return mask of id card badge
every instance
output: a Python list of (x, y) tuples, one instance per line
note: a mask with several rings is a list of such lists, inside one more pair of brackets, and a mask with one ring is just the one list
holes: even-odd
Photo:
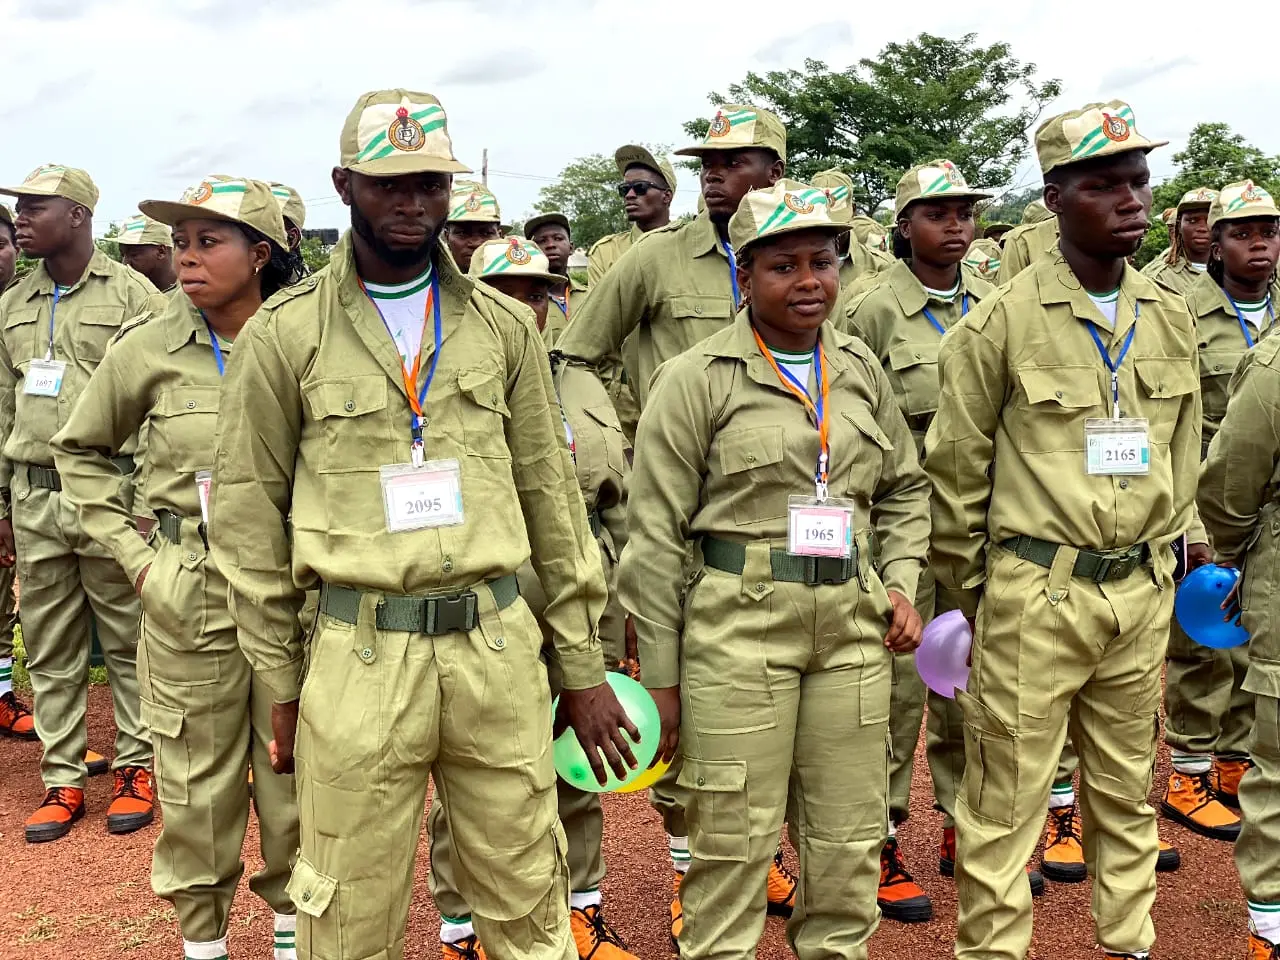
[(195, 475), (195, 481), (197, 488), (202, 521), (207, 527), (209, 520), (209, 508), (212, 479), (212, 472), (207, 471), (198, 471)]
[(48, 397), (57, 397), (60, 392), (67, 363), (63, 361), (40, 359), (31, 359), (24, 380), (24, 393), (28, 395)]
[(788, 553), (799, 556), (849, 558), (852, 552), (854, 501), (829, 497), (824, 500), (805, 496), (791, 496), (789, 500)]
[(380, 468), (380, 477), (387, 528), (391, 533), (418, 529), (462, 524), (464, 519), (461, 491), (460, 468), (458, 461), (449, 459), (424, 462), (420, 467), (409, 464), (386, 465)]
[(1085, 421), (1086, 465), (1088, 475), (1148, 475), (1150, 467), (1150, 453), (1148, 420), (1144, 418), (1124, 418), (1118, 419), (1090, 418)]

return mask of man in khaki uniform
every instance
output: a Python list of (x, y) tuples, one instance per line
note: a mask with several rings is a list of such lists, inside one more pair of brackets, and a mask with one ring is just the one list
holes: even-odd
[[(701, 143), (675, 151), (677, 155), (696, 156), (701, 160), (700, 187), (705, 206), (695, 219), (655, 230), (632, 248), (595, 284), (583, 308), (575, 313), (558, 346), (565, 354), (598, 366), (621, 349), (627, 376), (642, 411), (656, 367), (730, 324), (740, 305), (736, 266), (728, 235), (728, 223), (748, 191), (770, 186), (784, 175), (787, 131), (772, 112), (747, 105), (725, 104), (717, 110)], [(673, 937), (680, 931), (682, 914), (678, 895), (679, 883), (689, 864), (687, 827), (676, 784), (678, 763), (651, 792), (650, 799), (663, 817), (674, 869)], [(769, 895), (773, 910), (790, 913), (796, 883), (783, 873), (780, 863), (770, 876)]]
[(1043, 256), (1056, 256), (1059, 230), (1057, 219), (1041, 200), (1034, 200), (1024, 208), (1021, 224), (1004, 235), (1001, 247), (1000, 263), (995, 282), (999, 285), (1010, 280), (1028, 266)]
[[(840, 282), (843, 291), (857, 280), (874, 276), (887, 266), (887, 262), (875, 256), (865, 243), (856, 241), (852, 231), (838, 236), (838, 252), (841, 257)], [(811, 180), (811, 185), (825, 192), (829, 215), (838, 223), (852, 224), (855, 212), (853, 201), (853, 180), (837, 168), (817, 173)]]
[(141, 273), (162, 293), (170, 295), (176, 290), (177, 279), (173, 263), (173, 244), (170, 228), (139, 213), (128, 219), (114, 239), (119, 246), (121, 258), (125, 265)]
[(496, 196), (479, 182), (456, 178), (452, 188), (448, 219), (444, 232), (445, 240), (454, 259), (461, 271), (465, 273), (469, 270), (472, 256), (481, 245), (502, 235), (504, 228), (501, 222), (501, 212)]
[(588, 253), (588, 286), (593, 285), (645, 234), (665, 226), (670, 222), (670, 209), (677, 183), (673, 167), (665, 157), (657, 158), (645, 147), (638, 145), (624, 145), (615, 152), (615, 160), (621, 180), (617, 189), (623, 199), (627, 218), (632, 225), (629, 230), (603, 237), (592, 246)]
[(1209, 257), (1211, 240), (1208, 219), (1210, 208), (1219, 191), (1200, 186), (1184, 194), (1174, 212), (1171, 230), (1171, 248), (1151, 261), (1142, 272), (1173, 291), (1185, 295), (1205, 270)]
[(1231, 398), (1219, 431), (1209, 447), (1197, 497), (1200, 514), (1222, 563), (1244, 567), (1237, 600), (1241, 622), (1249, 634), (1246, 690), (1254, 696), (1256, 716), (1248, 748), (1254, 764), (1238, 786), (1243, 823), (1235, 848), (1235, 859), (1249, 914), (1248, 960), (1276, 960), (1280, 955), (1280, 824), (1276, 799), (1280, 789), (1280, 638), (1277, 605), (1280, 601), (1277, 562), (1280, 558), (1280, 528), (1276, 490), (1280, 490), (1280, 441), (1276, 434), (1280, 402), (1280, 338), (1269, 336), (1245, 356), (1231, 384)]
[(549, 350), (555, 348), (561, 335), (572, 317), (585, 301), (588, 291), (587, 287), (569, 276), (568, 261), (573, 252), (569, 220), (562, 213), (552, 212), (533, 217), (523, 225), (525, 238), (534, 242), (548, 259), (552, 272), (569, 279), (552, 287), (550, 295), (554, 309), (548, 312), (547, 322), (543, 329), (543, 338)]
[[(166, 302), (149, 281), (94, 249), (91, 214), (98, 198), (97, 188), (84, 170), (48, 164), (33, 171), (22, 185), (0, 191), (17, 197), (16, 235), (23, 251), (42, 262), (0, 299), (0, 480), (12, 490), (12, 504), (0, 504), (0, 555), (17, 555), (17, 576), (22, 585), (24, 637), (33, 689), (36, 731), (45, 748), (41, 771), (47, 794), (24, 829), (30, 843), (63, 837), (84, 814), (86, 711), (91, 623), (96, 622), (111, 689), (117, 730), (114, 759), (115, 787), (107, 818), (109, 832), (130, 833), (152, 820), (151, 748), (141, 724), (135, 664), (139, 610), (133, 587), (111, 554), (84, 533), (73, 508), (63, 500), (50, 446), (121, 323), (147, 310), (163, 311)], [(133, 472), (131, 456), (116, 462), (122, 472)]]
[[(280, 773), (293, 768), (295, 733), (301, 841), (289, 891), (299, 911), (297, 948), (301, 960), (401, 958), (428, 775), (441, 799), (455, 847), (458, 890), (474, 910), (476, 931), (492, 958), (572, 960), (565, 836), (557, 821), (551, 743), (552, 716), (539, 627), (519, 594), (515, 573), (532, 551), (565, 684), (557, 720), (572, 726), (589, 755), (624, 773), (634, 728), (606, 685), (596, 626), (608, 593), (557, 413), (548, 363), (533, 323), (507, 299), (461, 275), (439, 245), (453, 174), (467, 169), (454, 159), (443, 109), (431, 94), (398, 89), (361, 95), (344, 126), (333, 184), (350, 209), (353, 228), (335, 248), (328, 268), (279, 293), (240, 334), (224, 384), (209, 530), (213, 557), (226, 576), (241, 649), (272, 694), (273, 766)], [(311, 585), (323, 591), (304, 684), (298, 611)], [(374, 294), (399, 288), (408, 308)]]
[(1047, 204), (1062, 227), (1061, 253), (1037, 261), (952, 330), (941, 347), (939, 408), (926, 440), (926, 465), (934, 484), (931, 555), (939, 584), (938, 609), (959, 609), (976, 625), (968, 690), (956, 694), (964, 714), (967, 758), (957, 808), (958, 959), (1023, 960), (1031, 942), (1031, 902), (1023, 871), (1039, 840), (1041, 819), (1068, 727), (1080, 758), (1085, 860), (1092, 878), (1096, 939), (1111, 958), (1146, 958), (1155, 933), (1150, 919), (1158, 851), (1155, 813), (1145, 801), (1151, 785), (1161, 671), (1172, 609), (1174, 556), (1169, 546), (1191, 523), (1199, 457), (1200, 405), (1194, 324), (1183, 299), (1155, 285), (1125, 262), (1143, 240), (1151, 197), (1146, 153), (1161, 144), (1139, 134), (1129, 106), (1116, 100), (1050, 118), (1035, 133)]

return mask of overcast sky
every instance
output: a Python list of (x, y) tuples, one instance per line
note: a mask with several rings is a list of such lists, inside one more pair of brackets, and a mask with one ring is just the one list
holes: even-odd
[[(924, 31), (955, 38), (974, 31), (981, 42), (1008, 41), (1016, 56), (1064, 83), (1058, 110), (1119, 96), (1132, 104), (1140, 131), (1174, 143), (1151, 157), (1154, 173), (1164, 175), (1191, 128), (1199, 121), (1224, 121), (1267, 152), (1280, 153), (1280, 74), (1269, 57), (1224, 52), (1224, 46), (1252, 38), (1266, 45), (1278, 32), (1280, 12), (1270, 3), (1212, 21), (1213, 7), (1152, 2), (1009, 0), (995, 4), (691, 2), (687, 0), (484, 0), (0, 0), (7, 86), (0, 108), (0, 181), (15, 184), (41, 162), (63, 163), (88, 168), (103, 192), (96, 218), (99, 230), (134, 213), (141, 198), (174, 198), (209, 172), (278, 180), (294, 185), (308, 202), (308, 227), (345, 226), (346, 216), (329, 183), (342, 122), (360, 92), (401, 86), (435, 93), (445, 106), (458, 159), (479, 170), (482, 148), (489, 148), (490, 182), (508, 218), (529, 211), (539, 188), (573, 158), (638, 141), (684, 144), (681, 121), (709, 113), (707, 94), (756, 71), (798, 66), (809, 56), (838, 69)], [(682, 169), (677, 208), (694, 208), (696, 179)], [(1030, 168), (1018, 176), (1025, 186), (1037, 180)], [(913, 21), (902, 16), (913, 9), (929, 15)]]

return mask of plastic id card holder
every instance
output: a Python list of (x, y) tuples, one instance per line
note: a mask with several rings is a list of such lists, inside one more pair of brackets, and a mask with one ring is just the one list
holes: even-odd
[(459, 461), (449, 459), (429, 461), (418, 467), (411, 464), (384, 465), (379, 470), (387, 528), (391, 533), (418, 529), (462, 524), (464, 519), (461, 490)]
[(28, 395), (48, 397), (57, 397), (60, 392), (66, 367), (65, 361), (33, 359), (29, 364), (24, 380), (23, 392)]
[(1150, 452), (1148, 420), (1141, 418), (1093, 418), (1085, 420), (1086, 466), (1088, 475), (1147, 475), (1150, 468)]
[(830, 497), (823, 500), (807, 496), (791, 496), (789, 500), (788, 553), (799, 556), (847, 558), (852, 554), (854, 501)]

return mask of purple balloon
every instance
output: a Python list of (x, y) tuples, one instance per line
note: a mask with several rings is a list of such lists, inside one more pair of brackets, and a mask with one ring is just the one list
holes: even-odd
[(952, 610), (937, 617), (924, 628), (922, 642), (915, 652), (915, 664), (920, 677), (928, 688), (944, 698), (954, 699), (956, 690), (966, 688), (970, 671), (967, 661), (971, 647), (972, 635), (967, 621), (959, 610)]

